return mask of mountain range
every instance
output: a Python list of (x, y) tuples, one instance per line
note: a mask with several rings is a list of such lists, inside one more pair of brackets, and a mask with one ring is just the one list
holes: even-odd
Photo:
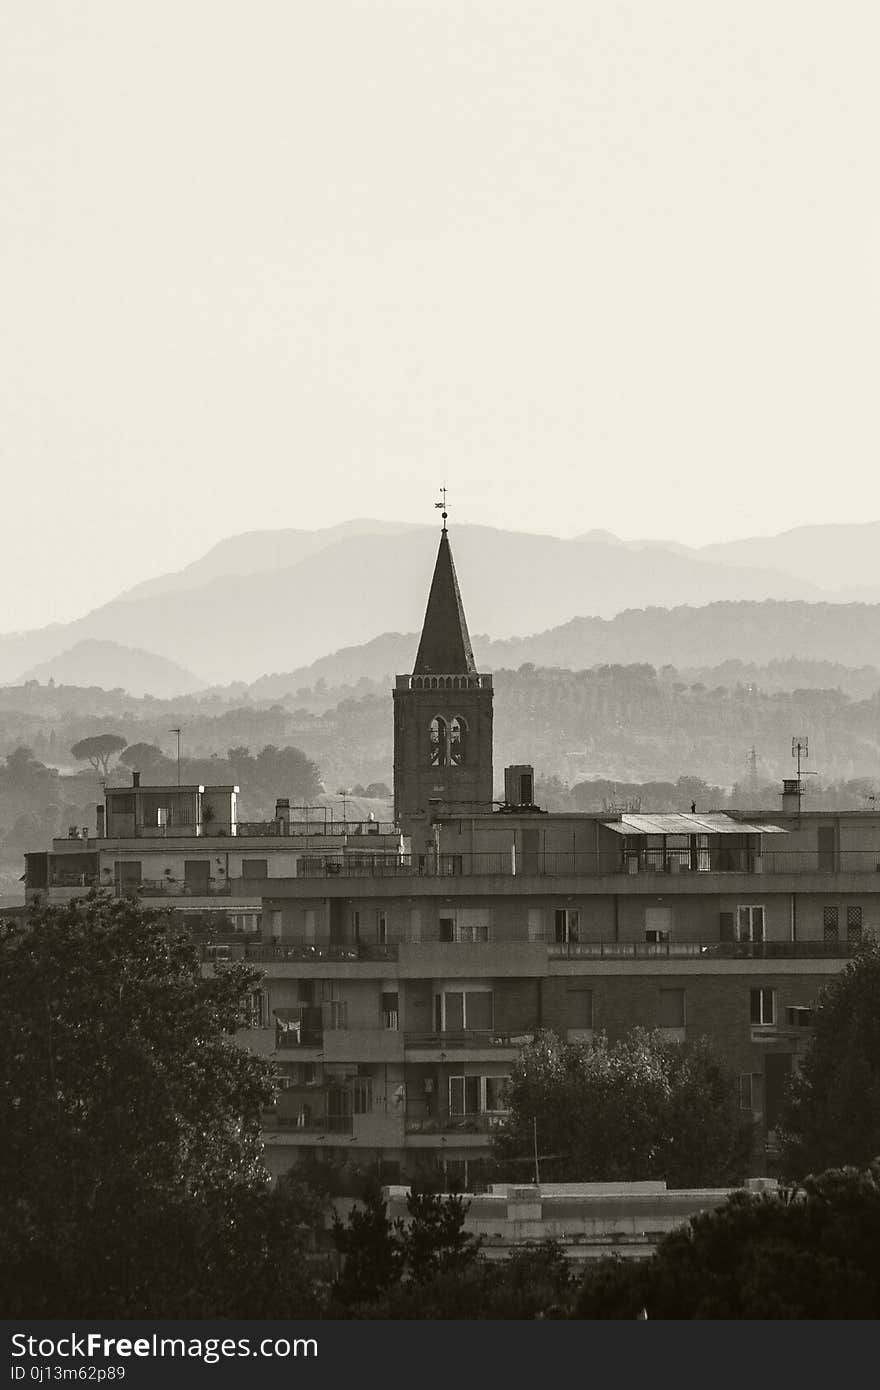
[[(455, 558), (472, 632), (492, 635), (474, 642), (479, 661), (490, 668), (529, 661), (578, 668), (600, 660), (702, 665), (729, 659), (764, 660), (793, 655), (859, 666), (880, 661), (880, 525), (873, 523), (801, 527), (772, 537), (756, 537), (698, 548), (660, 540), (623, 541), (607, 532), (588, 532), (571, 539), (463, 525), (453, 528)], [(314, 664), (333, 652), (334, 671), (344, 667), (352, 679), (406, 668), (414, 638), (387, 636), (419, 631), (435, 555), (436, 529), (414, 524), (359, 519), (328, 528), (254, 532), (228, 538), (177, 572), (154, 577), (73, 622), (0, 637), (0, 682), (78, 678), (82, 683), (119, 685), (160, 695), (241, 681), (267, 689), (274, 679), (312, 684)]]

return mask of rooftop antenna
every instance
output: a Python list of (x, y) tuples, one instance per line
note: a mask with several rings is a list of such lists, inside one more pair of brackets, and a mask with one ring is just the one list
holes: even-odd
[(176, 735), (177, 739), (177, 785), (180, 786), (181, 768), (180, 762), (181, 756), (181, 728), (176, 726), (168, 731)]
[(440, 509), (443, 521), (442, 532), (444, 534), (448, 533), (446, 524), (448, 515), (446, 498), (447, 490), (445, 485), (440, 488), (441, 497), (440, 501), (435, 502), (435, 509)]
[(802, 759), (806, 759), (809, 755), (809, 746), (808, 737), (799, 735), (792, 738), (791, 755), (797, 759), (797, 782), (798, 818), (800, 818), (803, 789), (801, 779), (803, 775), (819, 775), (814, 772), (802, 772), (801, 765)]

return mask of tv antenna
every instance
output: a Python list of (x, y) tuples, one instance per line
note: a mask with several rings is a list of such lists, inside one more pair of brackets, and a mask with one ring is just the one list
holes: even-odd
[(177, 785), (180, 786), (181, 768), (180, 762), (181, 756), (181, 728), (178, 727), (169, 729), (169, 732), (175, 734), (177, 739)]
[(435, 502), (435, 509), (440, 509), (443, 521), (442, 532), (445, 534), (447, 530), (446, 524), (448, 515), (446, 498), (447, 492), (445, 485), (440, 488), (441, 500)]
[(803, 790), (802, 785), (802, 776), (819, 774), (809, 771), (802, 771), (801, 762), (809, 757), (809, 742), (807, 736), (798, 735), (792, 738), (791, 756), (797, 759), (797, 781), (798, 815), (800, 817)]

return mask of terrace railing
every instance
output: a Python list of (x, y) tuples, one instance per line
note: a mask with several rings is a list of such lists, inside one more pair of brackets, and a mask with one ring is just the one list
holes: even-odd
[(348, 856), (343, 854), (299, 863), (299, 877), (326, 879), (456, 877), (582, 877), (657, 875), (693, 878), (716, 875), (880, 874), (880, 849), (824, 851), (745, 848), (713, 846), (691, 850), (654, 848), (636, 850), (588, 852), (558, 851), (493, 852)]

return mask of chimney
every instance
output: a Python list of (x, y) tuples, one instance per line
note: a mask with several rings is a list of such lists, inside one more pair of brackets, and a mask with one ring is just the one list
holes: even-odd
[(140, 772), (136, 770), (132, 770), (132, 786), (135, 788), (139, 788), (140, 784)]
[(795, 779), (783, 779), (782, 804), (782, 812), (796, 814), (800, 812), (803, 784), (796, 777)]
[(100, 839), (105, 837), (105, 808), (103, 804), (96, 805), (96, 837)]
[(280, 798), (276, 800), (275, 815), (275, 819), (278, 826), (278, 833), (282, 835), (290, 834), (290, 803), (288, 798)]
[(511, 765), (504, 768), (504, 802), (509, 807), (517, 807), (530, 808), (534, 803), (534, 771), (532, 765)]

